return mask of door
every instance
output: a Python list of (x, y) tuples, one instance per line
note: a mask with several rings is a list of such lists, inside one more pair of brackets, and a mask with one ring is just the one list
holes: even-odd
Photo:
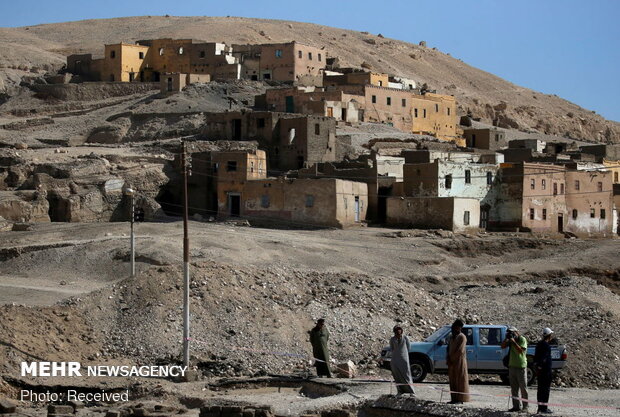
[(241, 119), (233, 119), (232, 122), (232, 139), (235, 140), (240, 140), (241, 138)]
[(129, 75), (129, 82), (133, 82), (135, 79), (135, 74), (134, 72), (130, 72)]
[(173, 81), (172, 77), (168, 77), (167, 82), (167, 91), (169, 91), (169, 92), (173, 91)]
[(497, 369), (501, 369), (503, 357), (508, 353), (508, 349), (501, 349), (502, 335), (502, 328), (496, 327), (480, 327), (478, 330), (478, 342), (477, 369), (488, 370)]
[(327, 110), (327, 117), (333, 117), (333, 107), (328, 107)]
[(359, 196), (355, 196), (355, 222), (359, 222), (360, 220), (360, 203)]
[(559, 233), (563, 233), (563, 214), (560, 213), (558, 216), (558, 231)]
[(236, 193), (229, 193), (228, 196), (229, 215), (233, 217), (239, 217), (240, 215), (240, 194)]
[(294, 101), (294, 97), (292, 96), (286, 96), (285, 99), (286, 112), (289, 113), (294, 113), (295, 111)]
[(480, 228), (486, 230), (488, 226), (489, 209), (485, 206), (480, 208)]
[[(447, 364), (446, 360), (447, 356), (447, 345), (452, 334), (449, 331), (442, 340), (441, 344), (436, 347), (433, 357), (435, 368), (439, 370), (447, 370)], [(474, 329), (470, 327), (464, 327), (462, 331), (466, 336), (467, 338), (466, 354), (468, 363), (468, 369), (476, 369), (477, 363), (476, 364), (477, 357), (475, 352), (474, 339)]]
[(341, 115), (341, 119), (346, 122), (347, 120), (347, 110), (346, 108), (342, 108)]

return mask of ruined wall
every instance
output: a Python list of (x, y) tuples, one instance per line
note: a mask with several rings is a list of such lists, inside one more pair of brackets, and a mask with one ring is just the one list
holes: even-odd
[(45, 192), (33, 191), (28, 190), (26, 191), (0, 191), (0, 218), (15, 222), (49, 222), (50, 220), (48, 213), (49, 209), (49, 204), (47, 200), (47, 196)]

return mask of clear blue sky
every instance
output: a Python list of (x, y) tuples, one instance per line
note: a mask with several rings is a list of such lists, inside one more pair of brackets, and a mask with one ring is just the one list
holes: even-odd
[(611, 119), (620, 121), (620, 23), (620, 0), (425, 0), (397, 0), (380, 2), (364, 0), (269, 0), (237, 1), (188, 0), (174, 1), (152, 0), (138, 2), (111, 0), (31, 0), (26, 3), (9, 0), (0, 0), (0, 28), (87, 19), (145, 15), (206, 16), (237, 16), (295, 20), (369, 32), (416, 43), (421, 40), (472, 65), (523, 86), (549, 94), (556, 94)]

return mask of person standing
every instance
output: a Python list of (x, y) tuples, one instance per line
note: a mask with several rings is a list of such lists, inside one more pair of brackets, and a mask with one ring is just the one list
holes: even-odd
[(415, 394), (413, 387), (409, 358), (410, 341), (407, 337), (403, 335), (403, 330), (400, 326), (396, 326), (393, 328), (394, 336), (390, 339), (391, 357), (391, 371), (397, 387), (397, 394)]
[[(509, 410), (510, 412), (521, 411), (528, 411), (527, 373), (527, 340), (519, 332), (515, 327), (509, 327), (506, 334), (506, 337), (501, 346), (502, 350), (509, 346), (509, 361), (508, 365), (509, 373), (509, 377), (513, 407)], [(526, 401), (519, 400), (519, 390), (521, 394), (521, 398)]]
[(538, 409), (538, 413), (545, 414), (551, 414), (547, 404), (549, 400), (552, 377), (552, 362), (550, 341), (552, 340), (554, 333), (550, 328), (544, 328), (543, 331), (542, 338), (536, 346), (534, 362), (538, 380), (537, 395)]
[(470, 401), (468, 377), (468, 366), (466, 352), (467, 337), (461, 332), (464, 325), (463, 320), (457, 319), (452, 326), (452, 333), (447, 348), (447, 356), (446, 358), (448, 369), (449, 384), (451, 393), (451, 399), (450, 404), (460, 404)]
[(323, 377), (331, 378), (331, 373), (329, 367), (330, 358), (328, 349), (329, 333), (325, 326), (325, 319), (319, 319), (313, 329), (309, 332), (317, 373), (319, 377), (325, 376)]

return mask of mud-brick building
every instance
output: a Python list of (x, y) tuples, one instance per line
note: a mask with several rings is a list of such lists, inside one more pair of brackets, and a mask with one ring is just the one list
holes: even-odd
[(456, 101), (453, 96), (431, 93), (417, 94), (411, 90), (407, 90), (371, 85), (339, 85), (325, 89), (341, 91), (350, 95), (363, 96), (363, 121), (368, 122), (389, 124), (400, 130), (417, 134), (428, 134), (443, 140), (455, 142), (460, 145), (466, 144), (460, 135), (460, 131), (457, 126)]
[(580, 236), (609, 237), (617, 232), (615, 207), (613, 201), (612, 173), (608, 171), (575, 169), (570, 166), (529, 163), (506, 163), (501, 165), (498, 201), (490, 215), (490, 224), (496, 229), (512, 229), (527, 230), (540, 233), (558, 233), (569, 232)]
[(466, 146), (472, 148), (491, 150), (495, 151), (506, 147), (507, 144), (504, 132), (494, 128), (483, 128), (479, 129), (465, 129), (463, 134), (465, 138)]
[(257, 97), (256, 102), (263, 103), (265, 110), (280, 112), (309, 114), (335, 118), (336, 120), (353, 123), (361, 121), (363, 115), (361, 111), (361, 105), (363, 102), (363, 96), (350, 95), (337, 90), (329, 91), (312, 87), (297, 87), (295, 88), (278, 88), (268, 89), (265, 94)]
[(290, 82), (305, 85), (322, 85), (322, 74), (325, 68), (327, 56), (327, 52), (323, 49), (293, 41), (288, 43), (281, 43), (250, 45), (232, 45), (233, 55), (243, 67), (241, 75), (243, 79)]
[(163, 73), (199, 74), (208, 75), (213, 79), (240, 79), (241, 66), (232, 55), (232, 50), (223, 43), (195, 43), (190, 39), (179, 39), (161, 38), (163, 39), (141, 40), (135, 43), (127, 43), (107, 44), (104, 48), (104, 56), (99, 58), (93, 58), (92, 54), (71, 55), (67, 57), (67, 68), (70, 73), (81, 75), (87, 79), (95, 81), (130, 82), (159, 82)]
[(374, 152), (369, 155), (363, 155), (354, 161), (345, 161), (330, 163), (315, 164), (298, 172), (299, 178), (335, 178), (367, 183), (368, 189), (368, 208), (366, 214), (366, 220), (378, 223), (386, 222), (387, 200), (389, 196), (402, 194), (402, 183), (404, 158), (379, 154), (381, 153)]
[(315, 163), (337, 161), (336, 121), (332, 118), (318, 116), (268, 112), (225, 112), (223, 113), (211, 113), (205, 114), (205, 124), (201, 133), (206, 140), (257, 140), (260, 148), (266, 151), (269, 156), (269, 169), (282, 171), (301, 168)]
[(445, 197), (417, 197), (403, 196), (401, 197), (390, 197), (387, 201), (387, 223), (394, 226), (419, 228), (424, 229), (441, 229), (462, 232), (479, 231), (480, 205), (479, 200), (475, 198)]
[(274, 178), (267, 178), (265, 170), (261, 168), (266, 162), (265, 152), (259, 150), (255, 152), (214, 152), (212, 159), (216, 166), (217, 186), (218, 217), (245, 217), (256, 223), (285, 224), (291, 226), (305, 227), (309, 226), (344, 227), (355, 225), (365, 221), (368, 204), (368, 192), (366, 183), (334, 179), (294, 179), (282, 177)]

